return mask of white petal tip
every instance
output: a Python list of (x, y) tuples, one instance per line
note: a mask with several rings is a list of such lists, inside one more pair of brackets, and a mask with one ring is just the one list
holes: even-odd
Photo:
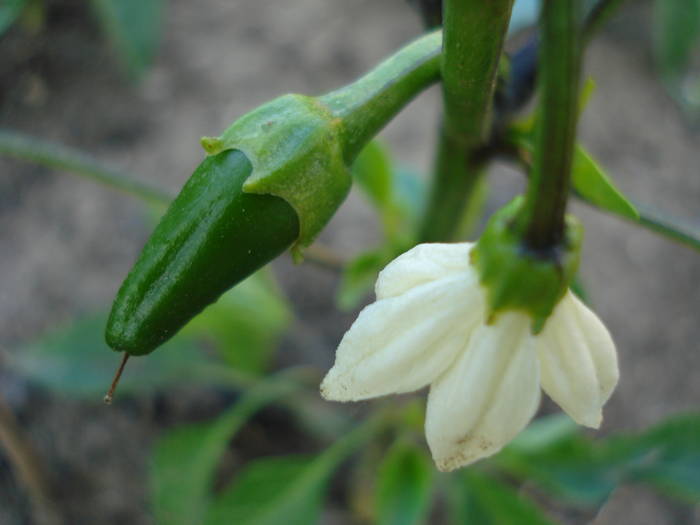
[(582, 418), (575, 420), (577, 424), (590, 428), (595, 429), (599, 429), (602, 423), (603, 418), (602, 417), (602, 413), (598, 411), (598, 413)]
[(326, 376), (320, 386), (320, 394), (325, 400), (332, 401), (350, 401), (354, 399), (349, 394), (347, 386), (336, 380), (337, 379)]
[(436, 458), (435, 462), (437, 469), (442, 472), (451, 472), (460, 468), (465, 467), (475, 462), (481, 458), (475, 458), (462, 455), (459, 455), (447, 458), (437, 459)]
[(495, 443), (487, 438), (480, 436), (474, 437), (468, 436), (458, 442), (451, 454), (443, 456), (433, 456), (437, 469), (443, 472), (450, 472), (469, 465), (497, 453), (501, 450), (502, 446)]
[(353, 387), (352, 382), (347, 379), (347, 375), (344, 376), (333, 372), (332, 368), (320, 385), (320, 393), (323, 398), (328, 401), (340, 402), (361, 401), (373, 397), (365, 392), (358, 391), (357, 387)]

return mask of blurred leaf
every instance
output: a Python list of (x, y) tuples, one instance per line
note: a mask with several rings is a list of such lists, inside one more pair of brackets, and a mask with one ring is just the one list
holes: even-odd
[(452, 523), (456, 524), (493, 525), (551, 525), (552, 523), (542, 512), (539, 508), (526, 498), (520, 495), (511, 487), (485, 475), (472, 468), (464, 470), (455, 483), (457, 490), (453, 487), (455, 497), (451, 498)]
[[(119, 363), (121, 356), (109, 348), (104, 341), (104, 330), (107, 320), (107, 313), (101, 313), (77, 320), (8, 355), (8, 364), (19, 373), (45, 387), (65, 394), (101, 400), (110, 383)], [(156, 390), (177, 382), (203, 379), (196, 372), (198, 367), (211, 366), (214, 362), (198, 349), (191, 338), (178, 336), (164, 345), (147, 358), (133, 359), (129, 362), (127, 373), (121, 378), (118, 395), (141, 393)]]
[(693, 73), (691, 69), (700, 53), (700, 0), (656, 0), (654, 6), (653, 29), (655, 58), (663, 80), (669, 92), (685, 111), (693, 117), (697, 117), (700, 109), (700, 76), (697, 72)]
[(344, 267), (336, 297), (336, 302), (339, 308), (343, 310), (349, 310), (356, 307), (372, 290), (378, 274), (381, 270), (389, 261), (391, 257), (385, 249), (378, 251), (372, 251), (362, 254), (350, 262)]
[(624, 462), (626, 475), (629, 480), (645, 482), (674, 497), (693, 503), (700, 503), (700, 414), (690, 414), (672, 418), (654, 427), (637, 437), (627, 437), (614, 441), (610, 455), (610, 461)]
[(163, 9), (162, 0), (92, 0), (95, 10), (104, 29), (130, 74), (138, 78), (150, 65), (156, 53), (159, 44)]
[(277, 341), (291, 320), (291, 311), (285, 299), (280, 292), (270, 272), (262, 269), (220, 297), (218, 301), (210, 306), (201, 314), (193, 319), (182, 332), (187, 335), (200, 336), (210, 341), (217, 349), (228, 364), (237, 370), (253, 373), (261, 373), (269, 363), (275, 348)]
[(656, 57), (660, 68), (663, 74), (668, 77), (681, 76), (687, 67), (700, 35), (700, 0), (656, 0), (654, 7), (654, 40)]
[(189, 525), (202, 522), (212, 496), (211, 491), (216, 467), (231, 438), (253, 414), (267, 404), (294, 393), (298, 386), (284, 375), (277, 375), (252, 388), (231, 408), (214, 421), (181, 427), (164, 436), (155, 446), (150, 476), (151, 480), (153, 509), (158, 525)]
[(431, 460), (426, 455), (423, 448), (419, 448), (407, 441), (399, 441), (390, 450), (379, 468), (376, 496), (377, 514), (377, 525), (411, 525), (423, 523), (430, 507), (433, 483), (433, 468)]
[(690, 414), (674, 417), (638, 435), (622, 435), (595, 442), (573, 433), (564, 420), (552, 419), (546, 422), (542, 435), (559, 436), (532, 446), (531, 428), (525, 431), (495, 458), (501, 468), (520, 479), (533, 482), (554, 495), (571, 503), (589, 507), (598, 507), (604, 502), (617, 485), (623, 482), (642, 482), (650, 484), (668, 495), (693, 503), (700, 503), (700, 414)]
[(301, 456), (284, 456), (286, 457), (265, 458), (249, 463), (237, 477), (234, 483), (219, 496), (207, 515), (205, 525), (254, 524), (262, 524), (309, 525), (318, 521), (325, 490), (325, 480), (330, 472), (308, 473), (308, 467), (315, 459)]
[(612, 181), (603, 171), (581, 145), (577, 145), (574, 155), (572, 174), (572, 185), (581, 197), (590, 203), (602, 209), (632, 220), (638, 220), (639, 215), (633, 204), (627, 200), (621, 192), (617, 189)]
[(3, 0), (0, 6), (0, 37), (13, 24), (24, 8), (27, 0)]
[[(122, 395), (152, 392), (176, 383), (215, 382), (229, 384), (232, 379), (218, 360), (201, 350), (200, 344), (203, 339), (212, 343), (230, 366), (241, 372), (254, 373), (261, 372), (269, 361), (277, 339), (289, 321), (289, 311), (269, 275), (259, 272), (222, 296), (220, 300), (192, 321), (176, 336), (146, 358), (130, 360), (126, 374), (121, 379), (118, 392)], [(19, 373), (45, 387), (69, 395), (100, 399), (109, 385), (119, 362), (120, 356), (110, 349), (103, 340), (108, 314), (98, 313), (58, 328), (9, 356), (8, 363)]]
[(505, 448), (495, 459), (502, 468), (519, 479), (535, 483), (555, 496), (573, 504), (588, 507), (598, 507), (605, 501), (618, 484), (621, 476), (615, 464), (609, 463), (597, 444), (580, 435), (578, 426), (565, 414), (558, 414), (539, 418), (534, 422)]
[(388, 150), (382, 144), (375, 140), (367, 145), (353, 165), (353, 176), (378, 211), (386, 238), (393, 244), (411, 244), (410, 238), (418, 222), (426, 201), (426, 188), (422, 180), (412, 171), (405, 169), (394, 170)]
[(394, 196), (396, 205), (400, 212), (402, 220), (409, 228), (414, 229), (419, 222), (421, 216), (427, 201), (427, 188), (425, 183), (416, 172), (405, 168), (400, 168), (395, 172), (394, 179)]
[(352, 451), (374, 434), (377, 428), (377, 421), (369, 420), (314, 458), (283, 457), (277, 458), (266, 458), (250, 462), (234, 480), (232, 484), (216, 497), (204, 523), (208, 525), (280, 525), (310, 525), (318, 522), (321, 505), (331, 474)]
[(390, 156), (386, 148), (378, 140), (371, 140), (360, 153), (352, 166), (352, 175), (360, 187), (379, 210), (384, 210), (392, 204), (392, 169)]
[(505, 471), (521, 480), (533, 482), (556, 497), (562, 499), (571, 504), (586, 507), (597, 507), (603, 504), (621, 480), (621, 471), (615, 463), (609, 463), (602, 450), (592, 442), (577, 434), (567, 436), (568, 430), (547, 445), (529, 449), (516, 446), (506, 447), (495, 459)]
[(576, 435), (578, 431), (578, 427), (574, 421), (569, 418), (566, 414), (559, 413), (542, 417), (535, 420), (508, 445), (508, 449), (516, 450), (522, 453), (533, 453), (541, 451), (553, 446)]

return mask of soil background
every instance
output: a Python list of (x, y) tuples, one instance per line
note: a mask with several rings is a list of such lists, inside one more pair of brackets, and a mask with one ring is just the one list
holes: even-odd
[[(78, 0), (49, 0), (47, 27), (35, 37), (14, 29), (0, 39), (0, 125), (80, 149), (174, 192), (182, 185), (203, 155), (197, 140), (203, 135), (216, 135), (244, 112), (284, 92), (319, 94), (348, 82), (422, 31), (418, 16), (403, 0), (275, 0), (171, 0), (167, 5), (161, 50), (152, 69), (138, 86), (126, 81), (92, 17)], [(0, 353), (11, 352), (59, 324), (108, 305), (148, 234), (140, 204), (99, 185), (29, 164), (0, 158)], [(674, 413), (699, 407), (700, 327), (700, 256), (691, 250), (580, 205), (573, 206), (587, 227), (581, 271), (592, 302), (618, 343), (622, 382), (607, 407), (603, 432), (643, 429)], [(700, 222), (700, 143), (656, 77), (651, 58), (650, 3), (639, 1), (622, 11), (590, 46), (585, 65), (598, 87), (581, 120), (581, 139), (629, 196), (693, 222)], [(150, 524), (145, 473), (150, 445), (164, 424), (153, 405), (166, 403), (167, 426), (216, 410), (205, 393), (193, 391), (177, 400), (147, 400), (115, 405), (112, 409), (56, 397), (3, 370), (0, 359), (0, 388), (55, 475), (61, 479), (61, 505), (68, 524)], [(334, 347), (357, 313), (338, 313), (332, 303), (338, 275), (309, 265), (293, 266), (286, 256), (273, 264), (296, 311), (295, 332), (306, 332), (309, 344), (303, 349), (287, 344), (285, 362), (311, 361), (324, 368), (331, 364)], [(434, 87), (416, 100), (382, 134), (400, 162), (426, 172), (430, 165), (440, 105), (439, 93)], [(700, 523), (698, 511), (665, 500), (638, 486), (619, 489), (593, 522), (599, 525), (623, 524), (654, 525)], [(375, 215), (354, 191), (320, 239), (346, 258), (379, 241)], [(31, 524), (25, 498), (6, 461), (0, 460), (0, 525)], [(491, 210), (504, 203), (524, 186), (520, 174), (501, 164), (492, 170)], [(330, 506), (323, 523), (354, 524), (341, 507)]]

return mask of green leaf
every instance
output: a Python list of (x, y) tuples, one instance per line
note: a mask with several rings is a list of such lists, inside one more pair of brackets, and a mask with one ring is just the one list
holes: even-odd
[(362, 299), (366, 297), (371, 291), (377, 278), (378, 274), (385, 265), (389, 262), (390, 258), (386, 250), (381, 250), (377, 251), (373, 251), (362, 254), (350, 262), (344, 267), (336, 297), (336, 303), (341, 310), (349, 310), (356, 307)]
[[(259, 272), (222, 296), (219, 301), (185, 327), (182, 332), (147, 359), (133, 359), (129, 362), (128, 371), (121, 379), (118, 392), (120, 396), (149, 393), (177, 383), (213, 382), (229, 384), (231, 378), (218, 360), (203, 351), (200, 344), (204, 339), (216, 348), (229, 366), (248, 374), (262, 372), (269, 361), (278, 339), (290, 319), (290, 312), (269, 274)], [(70, 396), (101, 399), (111, 381), (120, 359), (104, 342), (104, 331), (107, 321), (107, 313), (97, 313), (57, 328), (38, 340), (19, 349), (8, 357), (8, 364), (19, 373), (44, 387)]]
[(395, 205), (398, 210), (400, 219), (404, 226), (413, 231), (419, 222), (427, 202), (427, 186), (424, 180), (420, 178), (419, 174), (411, 170), (404, 168), (399, 168), (394, 175), (394, 192)]
[(378, 211), (386, 238), (393, 244), (407, 244), (407, 237), (412, 237), (426, 202), (426, 185), (417, 174), (407, 169), (400, 169), (394, 170), (388, 150), (379, 141), (375, 140), (367, 145), (356, 160), (352, 167), (353, 178)]
[(163, 6), (161, 0), (93, 0), (93, 5), (100, 21), (106, 33), (130, 74), (137, 78), (149, 67), (156, 53), (160, 38)]
[(458, 490), (453, 487), (453, 492), (451, 500), (451, 522), (455, 524), (496, 525), (551, 525), (552, 523), (536, 505), (516, 492), (513, 488), (483, 474), (474, 469), (466, 469), (455, 484)]
[(311, 459), (294, 457), (267, 458), (250, 462), (227, 489), (218, 495), (205, 520), (205, 525), (280, 525), (310, 525), (317, 523), (321, 505), (329, 479), (332, 473), (351, 452), (374, 434), (378, 428), (377, 421), (371, 420), (352, 431), (321, 454)]
[(351, 168), (353, 178), (375, 206), (381, 211), (392, 205), (392, 201), (393, 171), (389, 154), (386, 148), (377, 140), (371, 140), (360, 153)]
[(512, 450), (516, 450), (521, 453), (536, 453), (547, 449), (575, 436), (578, 430), (577, 424), (565, 414), (554, 414), (536, 419), (508, 445), (508, 449)]
[(235, 405), (213, 422), (191, 425), (179, 428), (162, 438), (155, 446), (150, 475), (152, 491), (153, 512), (159, 525), (189, 525), (202, 522), (211, 498), (211, 492), (216, 467), (231, 438), (253, 414), (267, 404), (290, 395), (298, 388), (296, 384), (279, 374), (254, 387)]
[(656, 0), (654, 7), (654, 39), (656, 59), (663, 75), (669, 79), (683, 74), (689, 63), (700, 36), (700, 0)]
[(325, 481), (330, 472), (320, 472), (310, 476), (307, 472), (309, 464), (314, 463), (314, 458), (299, 456), (285, 456), (256, 460), (248, 464), (243, 472), (238, 475), (235, 482), (218, 497), (207, 515), (205, 523), (209, 525), (248, 524), (263, 524), (308, 525), (318, 521), (325, 490)]
[(641, 482), (650, 484), (668, 495), (693, 503), (700, 503), (700, 414), (688, 414), (672, 418), (638, 435), (614, 436), (603, 441), (594, 442), (571, 432), (564, 420), (551, 420), (547, 422), (541, 435), (555, 437), (540, 442), (528, 435), (529, 428), (494, 459), (504, 470), (517, 478), (532, 482), (569, 503), (586, 507), (599, 507), (619, 483), (627, 482)]
[(572, 185), (576, 192), (586, 201), (602, 209), (619, 215), (632, 220), (638, 220), (639, 214), (633, 204), (617, 189), (612, 181), (585, 150), (582, 146), (577, 145), (574, 155), (572, 174)]
[(700, 0), (656, 0), (654, 7), (653, 30), (655, 59), (662, 78), (670, 94), (691, 117), (697, 118), (700, 107), (700, 76), (693, 69), (700, 40)]
[[(111, 381), (121, 357), (110, 349), (104, 341), (104, 329), (107, 319), (107, 313), (101, 313), (77, 320), (8, 355), (8, 363), (16, 372), (45, 387), (68, 395), (101, 400)], [(215, 363), (200, 350), (191, 338), (177, 337), (164, 345), (162, 349), (147, 359), (133, 359), (129, 362), (128, 371), (121, 379), (117, 394), (121, 395), (150, 392), (178, 382), (203, 378), (196, 373), (199, 367), (211, 366)]]
[(543, 446), (531, 447), (524, 447), (520, 445), (506, 447), (495, 459), (505, 471), (519, 479), (535, 483), (548, 492), (572, 505), (590, 508), (602, 505), (623, 478), (618, 463), (609, 462), (602, 449), (594, 443), (576, 434), (569, 434), (570, 430), (563, 425), (560, 436)]
[(13, 24), (24, 8), (27, 0), (3, 0), (2, 5), (0, 5), (0, 36)]
[(614, 441), (610, 461), (624, 462), (627, 480), (648, 483), (667, 494), (692, 503), (700, 503), (700, 414), (688, 414), (665, 421), (637, 437), (629, 437)]
[(430, 507), (433, 484), (433, 470), (432, 463), (422, 448), (418, 448), (412, 443), (404, 441), (399, 441), (390, 450), (379, 468), (376, 497), (377, 513), (377, 525), (410, 525), (423, 523)]
[(184, 329), (182, 333), (204, 338), (214, 345), (226, 362), (232, 367), (238, 370), (251, 373), (262, 373), (269, 363), (279, 338), (290, 322), (292, 315), (288, 304), (274, 281), (271, 271), (262, 270), (253, 275), (226, 293), (215, 303), (207, 308), (201, 315), (194, 318)]

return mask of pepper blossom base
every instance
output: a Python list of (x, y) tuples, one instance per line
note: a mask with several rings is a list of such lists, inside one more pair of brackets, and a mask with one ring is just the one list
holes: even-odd
[(536, 336), (531, 331), (531, 316), (519, 311), (504, 311), (489, 325), (486, 294), (475, 268), (469, 262), (473, 243), (418, 245), (393, 261), (380, 273), (375, 288), (377, 301), (364, 308), (339, 345), (335, 363), (322, 382), (321, 393), (325, 399), (337, 401), (357, 401), (390, 394), (411, 392), (430, 385), (424, 430), (437, 468), (444, 471), (453, 470), (494, 454), (517, 435), (533, 417), (540, 402), (540, 387), (579, 424), (597, 428), (602, 420), (602, 408), (614, 389), (618, 379), (616, 350), (608, 331), (596, 315), (568, 291), (555, 307), (544, 328)]

